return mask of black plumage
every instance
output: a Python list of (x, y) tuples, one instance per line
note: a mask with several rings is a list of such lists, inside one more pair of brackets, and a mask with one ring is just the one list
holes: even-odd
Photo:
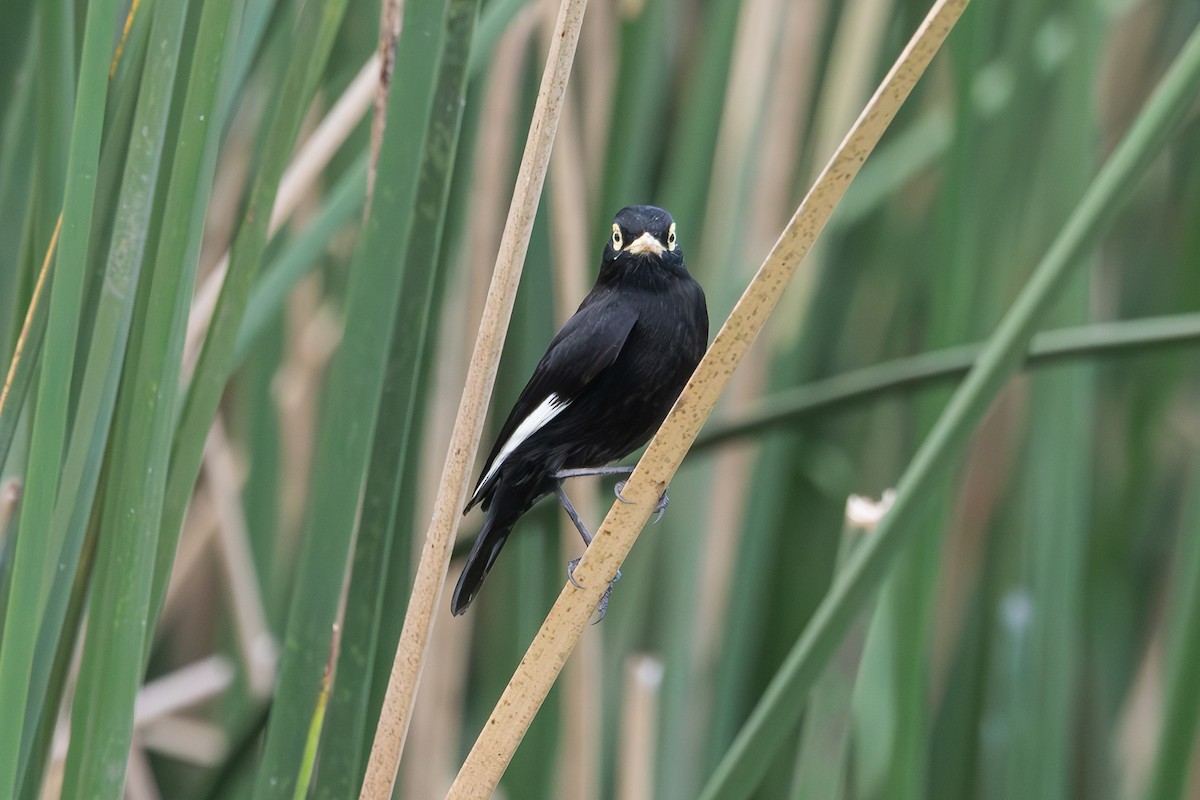
[(464, 512), (481, 503), (487, 515), (453, 593), (451, 613), (460, 615), (474, 599), (515, 523), (536, 501), (557, 489), (561, 470), (598, 467), (627, 455), (646, 443), (665, 417), (701, 358), (707, 344), (708, 319), (704, 293), (686, 269), (671, 215), (654, 206), (629, 206), (616, 215), (596, 283), (572, 317), (554, 337), (502, 427)]

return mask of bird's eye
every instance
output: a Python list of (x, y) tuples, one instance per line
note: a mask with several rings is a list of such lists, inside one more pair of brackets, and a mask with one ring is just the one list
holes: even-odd
[(613, 249), (618, 251), (622, 249), (623, 245), (623, 239), (621, 230), (618, 224), (614, 223), (612, 227), (612, 236), (611, 241)]
[(667, 240), (667, 249), (674, 252), (676, 245), (676, 240), (675, 223), (672, 223), (668, 231)]

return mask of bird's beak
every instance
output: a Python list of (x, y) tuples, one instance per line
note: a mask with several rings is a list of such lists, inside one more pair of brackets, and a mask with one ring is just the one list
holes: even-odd
[(636, 255), (645, 254), (661, 255), (666, 249), (658, 239), (648, 232), (644, 232), (641, 236), (628, 245), (626, 252)]

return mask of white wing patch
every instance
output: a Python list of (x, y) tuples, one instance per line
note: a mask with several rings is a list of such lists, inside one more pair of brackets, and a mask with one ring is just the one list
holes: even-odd
[(480, 482), (481, 487), (489, 481), (509, 455), (522, 443), (552, 420), (568, 406), (571, 401), (563, 399), (553, 392), (523, 420), (504, 444), (484, 477)]

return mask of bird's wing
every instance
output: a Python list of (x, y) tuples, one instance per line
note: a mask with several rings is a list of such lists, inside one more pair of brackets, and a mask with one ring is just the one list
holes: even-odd
[(475, 491), (467, 507), (467, 511), (480, 501), (503, 461), (523, 442), (557, 416), (604, 369), (615, 361), (638, 318), (636, 309), (612, 301), (611, 296), (603, 296), (596, 302), (585, 302), (553, 339), (503, 425), (482, 471)]

